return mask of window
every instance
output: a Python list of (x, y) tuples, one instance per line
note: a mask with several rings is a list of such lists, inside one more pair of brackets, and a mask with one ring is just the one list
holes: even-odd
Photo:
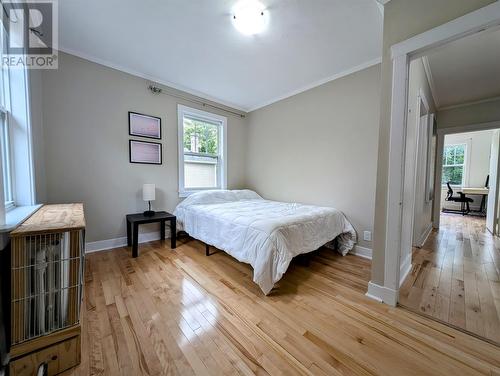
[(7, 121), (8, 113), (0, 110), (0, 148), (2, 168), (3, 187), (4, 195), (4, 201), (7, 210), (13, 206), (12, 186), (11, 171), (10, 159), (9, 140), (8, 123)]
[(445, 145), (444, 149), (443, 158), (443, 163), (442, 184), (444, 185), (448, 182), (453, 185), (464, 185), (465, 181), (465, 164), (466, 160), (467, 144), (457, 144), (453, 145)]
[[(0, 156), (2, 171), (2, 183), (6, 211), (14, 207), (14, 202), (12, 184), (12, 171), (11, 158), (10, 135), (9, 128), (10, 110), (10, 87), (9, 72), (8, 68), (0, 64)], [(7, 36), (4, 28), (0, 26), (0, 48), (2, 56), (6, 53), (5, 49)]]
[(181, 196), (186, 196), (195, 191), (210, 189), (222, 189), (226, 188), (226, 129), (227, 119), (221, 116), (179, 105), (178, 110), (179, 132), (179, 192)]
[[(0, 202), (6, 210), (0, 210), (0, 223), (3, 224), (16, 218), (15, 210), (7, 216), (5, 212), (16, 207), (31, 206), (35, 204), (34, 169), (34, 164), (32, 144), (32, 134), (30, 120), (31, 115), (30, 106), (29, 76), (26, 68), (9, 69), (6, 65), (0, 64), (0, 160), (1, 164), (0, 183), (0, 198), (3, 194), (4, 202)], [(3, 58), (7, 52), (7, 34), (4, 28), (0, 26), (0, 53)]]

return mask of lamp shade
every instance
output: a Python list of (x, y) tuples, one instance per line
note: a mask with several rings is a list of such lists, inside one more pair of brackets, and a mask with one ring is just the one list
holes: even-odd
[(154, 201), (155, 199), (155, 184), (143, 184), (143, 200), (146, 201)]

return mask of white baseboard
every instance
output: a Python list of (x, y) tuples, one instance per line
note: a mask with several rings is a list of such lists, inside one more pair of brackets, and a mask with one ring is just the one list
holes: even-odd
[(400, 281), (399, 286), (401, 286), (410, 272), (412, 267), (412, 262), (411, 264), (412, 259), (412, 255), (411, 253), (407, 255), (407, 256), (403, 262), (400, 267)]
[[(121, 237), (119, 238), (109, 239), (105, 240), (90, 242), (86, 242), (86, 248), (85, 252), (90, 253), (112, 249), (127, 246), (127, 237)], [(138, 242), (142, 243), (159, 240), (160, 238), (160, 231), (153, 231), (155, 232), (141, 233), (139, 235)], [(167, 227), (165, 234), (166, 238), (170, 238), (170, 232)]]
[(433, 224), (431, 223), (430, 222), (428, 226), (420, 236), (415, 245), (415, 246), (419, 248), (423, 247), (433, 228)]
[(127, 237), (119, 237), (121, 238), (110, 239), (98, 241), (91, 242), (87, 242), (85, 248), (85, 253), (91, 253), (111, 249), (127, 246)]
[(398, 291), (382, 286), (376, 284), (370, 281), (368, 285), (368, 290), (365, 295), (368, 297), (381, 303), (384, 303), (393, 306), (397, 306), (398, 296)]
[(354, 255), (368, 259), (372, 260), (372, 249), (364, 247), (357, 245), (355, 245), (353, 249), (350, 253)]

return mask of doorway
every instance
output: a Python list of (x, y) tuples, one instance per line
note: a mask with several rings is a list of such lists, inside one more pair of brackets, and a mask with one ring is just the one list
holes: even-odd
[[(374, 299), (394, 306), (398, 304), (400, 287), (411, 267), (411, 263), (407, 263), (408, 257), (404, 258), (403, 254), (411, 254), (411, 244), (407, 245), (403, 244), (402, 240), (407, 231), (414, 231), (412, 227), (408, 230), (404, 225), (402, 219), (413, 216), (413, 212), (411, 192), (407, 193), (405, 181), (408, 173), (412, 174), (416, 167), (412, 158), (406, 158), (406, 135), (408, 76), (410, 61), (447, 44), (465, 37), (498, 29), (500, 25), (500, 3), (496, 2), (449, 22), (391, 46), (390, 58), (392, 63), (392, 83), (388, 153), (387, 192), (385, 203), (386, 210), (382, 236), (383, 240), (384, 268), (383, 279), (378, 283), (370, 282), (366, 295)], [(433, 223), (440, 220), (433, 216)], [(480, 120), (484, 124), (490, 120)], [(469, 121), (465, 124), (470, 124), (475, 122)]]
[[(494, 233), (496, 229), (487, 226), (486, 215), (493, 219), (498, 215), (492, 208), (492, 203), (498, 205), (498, 199), (487, 200), (490, 189), (490, 174), (496, 182), (499, 155), (498, 150), (500, 133), (498, 129), (491, 129), (459, 133), (462, 128), (440, 129), (438, 138), (443, 144), (438, 152), (436, 175), (440, 175), (435, 191), (434, 199), (439, 205), (440, 210), (437, 214), (434, 230), (428, 232), (422, 243), (414, 242), (412, 253), (411, 269), (404, 280), (399, 293), (399, 305), (412, 311), (432, 318), (500, 345), (500, 299), (499, 266), (500, 252)], [(477, 129), (480, 125), (469, 127)], [(428, 219), (429, 226), (434, 223)]]
[(490, 341), (500, 344), (500, 243), (497, 239), (499, 204), (498, 196), (500, 145), (500, 112), (490, 122), (481, 122), (488, 106), (500, 106), (500, 29), (490, 29), (460, 38), (410, 58), (408, 63), (405, 129), (403, 192), (401, 231), (399, 305)]

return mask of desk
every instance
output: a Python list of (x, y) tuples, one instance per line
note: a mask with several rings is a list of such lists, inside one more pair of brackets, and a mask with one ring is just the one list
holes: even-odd
[(460, 191), (465, 194), (468, 195), (488, 195), (489, 193), (489, 188), (477, 188), (469, 187), (467, 188), (462, 188)]
[(467, 196), (468, 195), (481, 195), (482, 197), (479, 212), (484, 213), (486, 206), (486, 198), (489, 193), (489, 188), (481, 187), (466, 187), (468, 188), (463, 188), (459, 191)]

